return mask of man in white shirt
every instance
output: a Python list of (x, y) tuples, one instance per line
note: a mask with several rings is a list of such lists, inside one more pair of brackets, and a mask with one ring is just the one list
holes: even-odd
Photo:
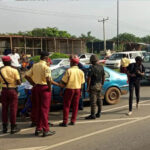
[(16, 53), (16, 49), (14, 49), (16, 48), (12, 49), (12, 53), (7, 56), (10, 56), (11, 58), (11, 65), (16, 68), (20, 68), (21, 66), (19, 63), (19, 61), (20, 57), (18, 53)]

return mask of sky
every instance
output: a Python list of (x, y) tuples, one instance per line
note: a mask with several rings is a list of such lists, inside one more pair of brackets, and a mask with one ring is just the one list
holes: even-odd
[[(117, 35), (117, 0), (0, 0), (0, 33), (15, 33), (19, 31), (28, 31), (34, 29), (32, 28), (37, 28), (56, 27), (61, 30), (65, 30), (73, 35), (80, 36), (82, 33), (85, 34), (90, 30), (92, 35), (100, 39), (103, 39), (103, 23), (97, 21), (107, 17), (110, 19), (105, 22), (106, 39), (109, 39)], [(123, 32), (131, 33), (137, 36), (142, 37), (150, 34), (150, 16), (149, 18), (150, 10), (150, 0), (119, 0), (119, 33), (125, 33)]]

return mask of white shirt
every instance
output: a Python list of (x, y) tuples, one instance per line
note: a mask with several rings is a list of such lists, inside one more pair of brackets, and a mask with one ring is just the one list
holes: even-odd
[(18, 59), (19, 61), (20, 57), (18, 53), (14, 53), (16, 54), (11, 54), (7, 55), (10, 56), (11, 60), (11, 65), (15, 67), (21, 67), (21, 64), (20, 66)]

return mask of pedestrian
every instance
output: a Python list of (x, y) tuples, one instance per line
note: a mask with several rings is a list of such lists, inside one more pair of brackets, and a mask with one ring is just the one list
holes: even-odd
[(72, 101), (72, 115), (70, 125), (74, 125), (75, 124), (78, 111), (79, 100), (81, 96), (81, 88), (85, 81), (84, 76), (84, 75), (83, 71), (78, 68), (79, 60), (80, 59), (76, 56), (72, 56), (72, 58), (70, 60), (70, 65), (71, 67), (66, 71), (64, 76), (63, 77), (61, 83), (63, 87), (64, 84), (65, 90), (63, 98), (63, 106), (64, 104), (63, 113), (63, 122), (58, 125), (60, 126), (67, 127), (68, 121), (69, 112), (71, 103)]
[(51, 99), (51, 80), (52, 82), (51, 76), (51, 72), (50, 67), (47, 66), (47, 62), (49, 54), (48, 52), (42, 51), (40, 57), (40, 62), (37, 63), (32, 66), (32, 67), (27, 73), (25, 77), (30, 83), (33, 87), (34, 91), (32, 94), (32, 98), (34, 94), (34, 98), (36, 101), (36, 105), (34, 106), (33, 107), (35, 111), (34, 113), (35, 113), (37, 121), (36, 124), (35, 136), (38, 136), (42, 134), (43, 132), (43, 137), (48, 136), (55, 134), (55, 132), (49, 130), (48, 119), (48, 115), (50, 107)]
[(123, 58), (121, 60), (120, 72), (123, 73), (127, 73), (127, 68), (130, 63), (130, 59), (128, 59), (126, 54), (123, 54)]
[(145, 69), (142, 63), (142, 58), (139, 56), (138, 55), (135, 59), (136, 63), (134, 63), (130, 64), (127, 68), (127, 72), (129, 79), (129, 110), (128, 115), (130, 116), (132, 113), (132, 109), (133, 97), (133, 93), (135, 87), (136, 103), (136, 108), (138, 109), (139, 102), (140, 98), (140, 81), (144, 75), (145, 71)]
[(20, 59), (20, 57), (18, 53), (15, 51), (17, 51), (16, 48), (14, 48), (10, 51), (12, 52), (7, 56), (10, 56), (11, 60), (11, 66), (17, 69), (19, 73), (20, 77), (21, 82), (22, 80), (21, 73), (20, 68), (21, 70), (21, 64), (19, 63)]
[(11, 60), (11, 66), (12, 66), (18, 69), (19, 68), (20, 69), (21, 68), (21, 64), (19, 63), (20, 59), (20, 57), (18, 53), (16, 52), (16, 48), (13, 48), (11, 52), (12, 53), (7, 56), (10, 56)]
[[(84, 85), (82, 87), (81, 96), (79, 101), (79, 105), (78, 109), (81, 110), (85, 109), (84, 108), (83, 99), (83, 94), (85, 91), (85, 82)], [(82, 70), (84, 72), (85, 78), (86, 76), (85, 68), (83, 64), (79, 62), (78, 64), (78, 68)], [(70, 55), (69, 59), (71, 62), (71, 60), (74, 56), (75, 55)]]
[[(104, 83), (105, 77), (104, 69), (102, 65), (98, 64), (98, 57), (96, 55), (92, 55), (90, 58), (90, 63), (92, 64), (89, 69), (88, 75), (87, 86), (87, 91), (88, 91), (90, 95), (91, 109), (91, 114), (88, 116), (84, 118), (86, 119), (96, 119), (96, 116), (98, 119), (101, 115), (102, 103), (101, 94), (101, 90)], [(96, 112), (96, 103), (98, 107), (97, 114)]]
[(20, 131), (16, 124), (16, 118), (18, 107), (17, 109), (18, 103), (17, 86), (21, 84), (20, 78), (18, 70), (11, 67), (11, 58), (8, 56), (3, 56), (2, 59), (4, 65), (1, 69), (0, 67), (0, 81), (2, 84), (2, 90), (1, 94), (2, 102), (2, 117), (3, 129), (3, 133), (7, 133), (8, 127), (8, 110), (10, 110), (10, 116), (9, 114), (11, 126), (11, 134), (13, 134)]

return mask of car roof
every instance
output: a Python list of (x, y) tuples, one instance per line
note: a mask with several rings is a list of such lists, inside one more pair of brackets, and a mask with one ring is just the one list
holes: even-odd
[(123, 54), (132, 53), (144, 52), (146, 51), (128, 51), (124, 52), (116, 52), (112, 54), (117, 54), (115, 53), (119, 54)]

